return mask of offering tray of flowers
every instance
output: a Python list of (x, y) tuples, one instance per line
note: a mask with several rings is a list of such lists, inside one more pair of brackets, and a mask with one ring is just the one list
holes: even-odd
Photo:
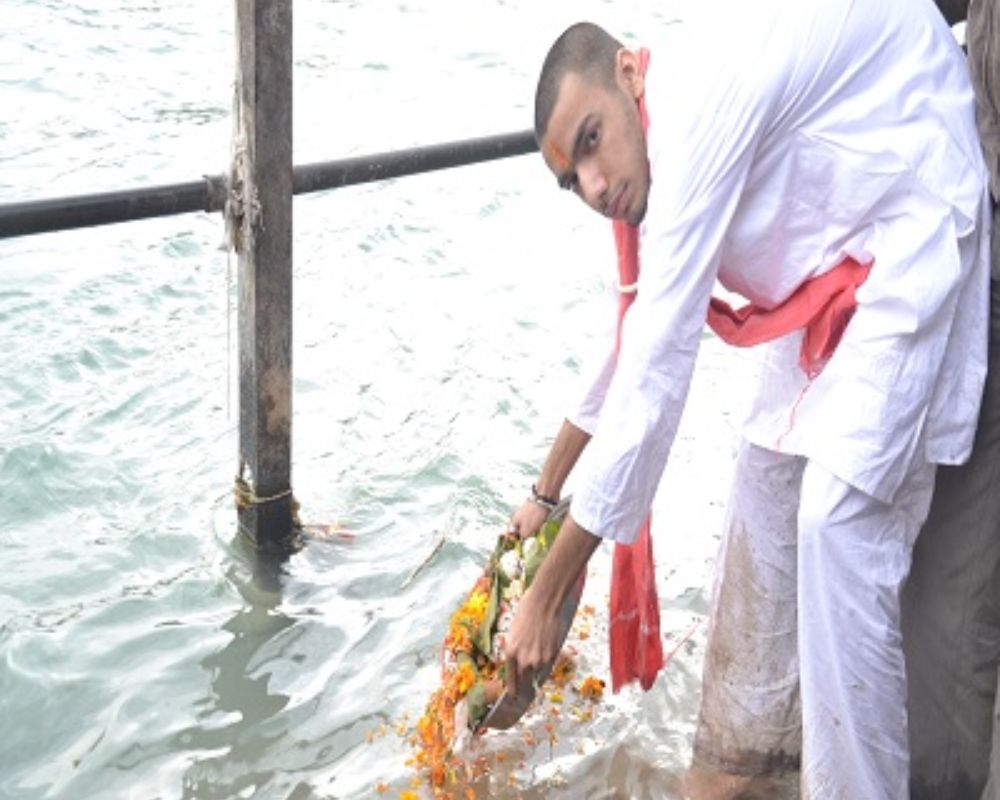
[[(432, 694), (425, 712), (417, 724), (417, 765), (429, 770), (432, 785), (441, 786), (454, 760), (467, 754), (475, 736), (487, 728), (507, 729), (519, 720), (534, 700), (538, 689), (550, 674), (553, 664), (548, 664), (536, 673), (519, 681), (517, 696), (505, 692), (504, 643), (519, 602), (532, 583), (539, 568), (554, 543), (570, 505), (567, 497), (553, 509), (537, 535), (523, 539), (515, 533), (501, 534), (482, 572), (460, 606), (451, 616), (443, 645), (441, 686)], [(583, 589), (582, 575), (560, 608), (560, 640), (564, 642), (573, 622)]]

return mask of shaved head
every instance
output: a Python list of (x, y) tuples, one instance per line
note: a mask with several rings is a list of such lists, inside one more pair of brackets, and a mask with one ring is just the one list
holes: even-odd
[(573, 25), (561, 34), (551, 47), (542, 67), (535, 98), (535, 139), (540, 143), (544, 137), (564, 77), (569, 73), (573, 73), (592, 83), (611, 89), (615, 87), (615, 57), (623, 45), (599, 26), (588, 22), (582, 22)]

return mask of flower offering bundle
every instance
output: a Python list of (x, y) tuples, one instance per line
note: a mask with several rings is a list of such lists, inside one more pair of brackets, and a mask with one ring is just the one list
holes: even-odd
[[(502, 533), (482, 573), (460, 606), (451, 616), (443, 645), (441, 686), (431, 695), (424, 714), (417, 723), (416, 766), (426, 772), (432, 787), (439, 788), (454, 777), (455, 770), (464, 764), (473, 738), (487, 728), (507, 728), (520, 718), (534, 699), (536, 686), (545, 680), (552, 668), (551, 663), (531, 680), (521, 680), (516, 698), (505, 693), (504, 642), (519, 603), (553, 544), (568, 510), (568, 501), (564, 500), (550, 515), (536, 536), (524, 539), (512, 533)], [(559, 611), (563, 641), (571, 626), (583, 587), (582, 577)]]

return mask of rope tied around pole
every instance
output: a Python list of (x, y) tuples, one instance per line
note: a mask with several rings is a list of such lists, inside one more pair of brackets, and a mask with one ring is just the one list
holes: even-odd
[(238, 508), (249, 508), (263, 505), (281, 500), (291, 496), (293, 492), (291, 488), (269, 496), (258, 496), (250, 485), (243, 477), (236, 476), (234, 486), (234, 492), (235, 502)]
[(244, 117), (245, 109), (241, 100), (242, 84), (242, 73), (238, 71), (233, 91), (232, 133), (229, 168), (224, 182), (225, 200), (223, 211), (225, 226), (225, 247), (239, 254), (251, 246), (245, 237), (254, 235), (254, 228), (259, 225), (261, 211), (255, 185), (250, 179), (247, 123)]
[(235, 505), (239, 508), (250, 508), (267, 504), (291, 497), (292, 501), (293, 511), (297, 509), (298, 503), (294, 499), (291, 488), (269, 496), (258, 496), (248, 482), (242, 476), (236, 476), (234, 486)]
[(223, 212), (225, 227), (225, 244), (226, 248), (237, 253), (243, 252), (248, 243), (244, 239), (246, 218), (249, 212), (251, 225), (259, 214), (259, 202), (254, 198), (247, 198), (247, 150), (244, 137), (240, 134), (235, 136), (230, 167), (227, 180), (228, 190)]
[(290, 538), (282, 542), (280, 547), (289, 551), (299, 550), (303, 543), (304, 526), (299, 515), (300, 504), (295, 497), (291, 488), (266, 496), (258, 496), (246, 479), (239, 475), (234, 480), (234, 496), (235, 504), (239, 512), (243, 512), (253, 508), (257, 508), (287, 499), (291, 521), (290, 532)]

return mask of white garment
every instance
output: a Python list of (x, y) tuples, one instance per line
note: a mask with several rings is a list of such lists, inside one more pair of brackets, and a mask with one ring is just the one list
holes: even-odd
[(858, 293), (858, 309), (833, 359), (809, 387), (797, 364), (797, 333), (771, 345), (761, 392), (745, 433), (756, 444), (809, 458), (873, 497), (891, 501), (913, 460), (958, 464), (968, 456), (984, 377), (987, 309), (986, 178), (973, 118), (973, 99), (963, 55), (930, 0), (766, 0), (755, 4), (703, 3), (700, 16), (674, 27), (652, 48), (645, 93), (650, 122), (647, 140), (652, 182), (641, 238), (638, 297), (626, 316), (617, 366), (607, 361), (569, 420), (593, 436), (577, 467), (572, 515), (584, 528), (602, 537), (632, 542), (652, 501), (680, 420), (714, 281), (766, 308), (777, 306), (805, 281), (832, 268), (846, 255), (875, 258), (875, 267)]
[(817, 463), (745, 444), (740, 454), (719, 561), (706, 654), (704, 688), (693, 752), (696, 762), (734, 774), (760, 775), (794, 766), (801, 746), (802, 796), (814, 800), (905, 800), (909, 797), (905, 670), (899, 630), (900, 588), (909, 570), (913, 544), (928, 513), (936, 467), (915, 461), (891, 504), (881, 502), (845, 483)]

